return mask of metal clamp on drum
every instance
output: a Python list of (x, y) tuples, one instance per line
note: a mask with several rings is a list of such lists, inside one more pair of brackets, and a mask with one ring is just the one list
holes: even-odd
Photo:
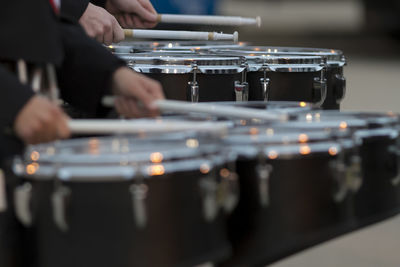
[(264, 77), (260, 79), (261, 88), (262, 98), (263, 101), (268, 101), (269, 91), (270, 84), (270, 80), (271, 79), (267, 78), (267, 71), (268, 67), (263, 64), (263, 66), (262, 68)]
[(29, 227), (32, 225), (33, 221), (33, 217), (31, 209), (32, 189), (32, 185), (27, 182), (15, 188), (14, 195), (15, 208), (15, 212), (16, 216), (19, 220), (24, 226)]
[(199, 183), (200, 189), (202, 193), (203, 210), (203, 214), (205, 219), (207, 222), (211, 222), (216, 218), (218, 213), (219, 207), (217, 199), (217, 194), (218, 186), (216, 181), (212, 176), (208, 176), (206, 177), (201, 179)]
[(337, 104), (341, 104), (339, 103), (344, 99), (346, 92), (346, 79), (343, 75), (337, 74), (335, 76), (336, 82), (336, 86), (334, 89), (334, 93), (336, 101)]
[(271, 176), (271, 172), (273, 171), (273, 167), (266, 162), (265, 155), (260, 152), (258, 158), (259, 158), (259, 162), (257, 166), (256, 167), (256, 172), (258, 180), (259, 186), (258, 184), (259, 192), (259, 199), (261, 207), (268, 207), (270, 203), (270, 191), (269, 180)]
[[(239, 189), (238, 176), (234, 169), (234, 168), (224, 168), (220, 170), (220, 175), (221, 181), (218, 194), (220, 204), (223, 208), (226, 213), (232, 212), (236, 206), (239, 200)], [(235, 163), (230, 164), (235, 166)]]
[(53, 210), (53, 219), (58, 228), (63, 232), (67, 232), (69, 229), (68, 221), (67, 217), (68, 203), (70, 199), (71, 195), (71, 190), (66, 186), (62, 185), (60, 181), (56, 181), (56, 189), (53, 193), (51, 197), (51, 199)]
[(190, 82), (188, 82), (188, 84), (190, 99), (188, 99), (192, 102), (199, 102), (199, 86), (197, 81), (196, 80), (196, 76), (198, 69), (198, 67), (196, 63), (194, 62), (192, 65), (193, 76), (193, 80)]
[(234, 86), (235, 90), (235, 94), (236, 100), (237, 102), (248, 101), (248, 83), (244, 82), (235, 81), (235, 85)]
[(330, 166), (334, 174), (335, 181), (334, 181), (337, 185), (337, 190), (333, 192), (333, 199), (338, 203), (342, 202), (346, 197), (349, 191), (357, 191), (361, 183), (362, 178), (358, 175), (361, 175), (361, 171), (356, 171), (361, 169), (358, 161), (358, 167), (356, 162), (350, 164), (350, 166), (347, 165), (344, 159), (344, 151), (340, 151), (335, 161), (331, 162)]
[(145, 184), (140, 182), (138, 183), (132, 184), (129, 189), (132, 196), (132, 200), (133, 210), (134, 219), (138, 228), (144, 228), (147, 224), (147, 217), (146, 200), (148, 192), (148, 186)]
[(389, 148), (389, 152), (395, 157), (395, 161), (397, 174), (391, 181), (392, 185), (394, 186), (398, 186), (400, 183), (400, 150), (398, 147), (398, 145), (396, 145)]
[(314, 78), (313, 91), (313, 101), (317, 106), (321, 106), (324, 102), (326, 98), (327, 94), (327, 83), (325, 78), (321, 77), (316, 77)]

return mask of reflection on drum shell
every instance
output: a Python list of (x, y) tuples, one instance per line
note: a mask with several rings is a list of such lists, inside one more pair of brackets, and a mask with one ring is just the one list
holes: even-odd
[[(218, 101), (234, 101), (236, 100), (234, 88), (236, 81), (242, 81), (242, 73), (230, 74), (207, 74), (199, 73), (195, 75), (199, 88), (199, 102)], [(171, 74), (159, 73), (142, 73), (160, 82), (163, 88), (164, 93), (167, 99), (191, 101), (190, 87), (188, 83), (193, 81), (193, 73), (177, 74), (169, 73)]]
[(374, 135), (372, 131), (370, 134), (364, 137), (360, 148), (360, 152), (362, 163), (363, 183), (355, 198), (355, 210), (358, 221), (360, 227), (364, 226), (397, 214), (400, 206), (400, 192), (399, 185), (392, 183), (399, 174), (398, 157), (392, 150), (396, 145), (396, 140), (397, 136), (387, 134), (379, 135)]
[(100, 182), (73, 182), (63, 181), (62, 186), (68, 188), (71, 192), (66, 206), (66, 210), (69, 229), (65, 232), (61, 231), (54, 222), (53, 215), (53, 209), (50, 200), (57, 187), (53, 180), (39, 180), (23, 179), (33, 185), (32, 209), (34, 213), (34, 227), (25, 229), (27, 233), (36, 235), (29, 247), (36, 253), (38, 266), (46, 267), (95, 266), (101, 267), (118, 266), (191, 266), (205, 262), (221, 260), (227, 258), (230, 252), (230, 246), (226, 238), (225, 223), (224, 216), (220, 211), (214, 221), (206, 221), (202, 212), (202, 197), (199, 188), (200, 181), (210, 175), (215, 178), (217, 170), (205, 175), (198, 170), (184, 171), (146, 178), (142, 180), (149, 190), (145, 202), (147, 214), (147, 225), (142, 228), (136, 226), (133, 214), (132, 199), (130, 188), (136, 181)]
[[(267, 72), (267, 76), (270, 80), (268, 100), (275, 101), (296, 101), (315, 102), (319, 101), (318, 96), (313, 94), (314, 78), (318, 78), (321, 77), (321, 72)], [(248, 72), (247, 77), (249, 85), (249, 100), (263, 100), (263, 95), (262, 93), (260, 79), (264, 77), (263, 71), (258, 71), (256, 72)]]
[(256, 158), (240, 158), (237, 163), (241, 192), (238, 206), (229, 219), (229, 235), (234, 247), (234, 256), (223, 264), (223, 266), (240, 266), (268, 264), (303, 249), (338, 235), (349, 231), (354, 228), (354, 220), (352, 206), (352, 196), (348, 195), (340, 202), (335, 202), (333, 195), (337, 186), (332, 165), (337, 156), (331, 156), (327, 153), (313, 153), (309, 155), (298, 157), (267, 160), (267, 164), (271, 164), (272, 170), (269, 180), (270, 204), (266, 207), (261, 207), (258, 196), (258, 180), (256, 170), (259, 163)]

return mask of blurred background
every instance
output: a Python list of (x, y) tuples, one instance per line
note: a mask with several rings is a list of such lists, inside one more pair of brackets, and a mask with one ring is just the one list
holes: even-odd
[[(215, 14), (222, 15), (236, 15), (252, 17), (261, 16), (263, 24), (261, 28), (247, 27), (236, 29), (226, 27), (215, 29), (204, 28), (199, 30), (223, 31), (229, 33), (238, 29), (240, 40), (258, 45), (336, 48), (344, 51), (348, 63), (344, 70), (347, 81), (347, 93), (342, 105), (342, 110), (377, 111), (391, 111), (400, 112), (400, 1), (396, 0), (223, 0), (216, 1), (208, 0), (151, 0), (159, 13)], [(400, 216), (328, 242), (288, 258), (273, 265), (275, 267), (315, 267), (319, 266), (330, 267), (344, 266), (359, 267), (396, 267), (400, 266)]]

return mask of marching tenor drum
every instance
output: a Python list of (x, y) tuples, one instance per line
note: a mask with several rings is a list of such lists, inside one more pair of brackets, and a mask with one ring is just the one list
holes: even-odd
[(276, 55), (270, 55), (267, 53), (258, 53), (251, 51), (232, 51), (221, 52), (221, 55), (242, 56), (246, 57), (247, 67), (247, 81), (249, 85), (249, 92), (248, 99), (253, 101), (258, 100), (267, 101), (271, 100), (280, 101), (304, 101), (314, 103), (319, 106), (323, 104), (326, 98), (327, 92), (325, 70), (326, 72), (326, 60), (319, 56)]
[[(325, 129), (337, 129), (337, 126), (333, 127), (332, 122), (338, 124), (340, 128), (348, 128), (352, 133), (353, 138), (359, 145), (359, 151), (362, 174), (362, 184), (355, 196), (355, 213), (357, 217), (358, 227), (361, 227), (382, 220), (398, 213), (400, 209), (400, 190), (399, 186), (400, 178), (399, 127), (399, 117), (391, 113), (387, 114), (346, 112), (342, 113), (330, 111), (325, 112), (307, 112), (298, 116), (298, 124), (304, 128), (315, 127), (322, 124)], [(364, 127), (355, 121), (364, 121)]]
[(326, 99), (322, 105), (323, 109), (340, 109), (340, 103), (344, 98), (346, 91), (346, 80), (343, 74), (343, 69), (346, 64), (346, 60), (342, 51), (335, 49), (309, 48), (295, 47), (280, 47), (258, 46), (243, 46), (238, 49), (220, 49), (220, 52), (214, 49), (210, 52), (217, 53), (227, 54), (241, 55), (249, 55), (260, 56), (264, 55), (275, 56), (320, 56), (326, 60), (327, 65), (325, 77), (326, 77), (327, 91)]
[(302, 131), (279, 129), (279, 127), (253, 126), (236, 130), (225, 139), (225, 143), (231, 145), (239, 155), (236, 168), (239, 176), (240, 192), (239, 202), (237, 207), (229, 218), (229, 236), (234, 248), (232, 258), (222, 263), (221, 266), (260, 266), (265, 265), (303, 249), (348, 231), (354, 228), (353, 198), (346, 181), (350, 178), (350, 174), (343, 171), (343, 165), (347, 164), (344, 157), (345, 153), (354, 153), (352, 140), (348, 139), (346, 144), (333, 141), (329, 133), (322, 131)]
[(222, 153), (223, 149), (210, 141), (204, 144), (200, 140), (193, 138), (179, 140), (158, 141), (154, 139), (148, 142), (125, 137), (104, 137), (57, 142), (30, 147), (23, 158), (15, 161), (14, 168), (20, 182), (14, 193), (16, 202), (15, 208), (18, 219), (26, 226), (25, 234), (32, 237), (30, 247), (34, 252), (36, 265), (41, 267), (68, 266), (190, 266), (211, 261), (219, 261), (230, 256), (230, 245), (226, 236), (225, 214), (234, 208), (236, 196), (235, 189), (236, 176), (231, 166), (236, 158), (228, 153)]
[(167, 99), (181, 100), (194, 102), (215, 101), (241, 101), (246, 100), (247, 84), (245, 78), (245, 65), (243, 57), (237, 57), (202, 55), (194, 54), (190, 52), (186, 54), (163, 52), (158, 52), (154, 53), (115, 54), (126, 61), (128, 66), (134, 70), (157, 80), (162, 84), (165, 95)]

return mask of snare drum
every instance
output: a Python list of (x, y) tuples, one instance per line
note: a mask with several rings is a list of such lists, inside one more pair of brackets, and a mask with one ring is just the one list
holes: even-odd
[[(324, 58), (326, 61), (326, 75), (325, 73), (327, 88), (327, 93), (326, 98), (322, 106), (325, 109), (340, 109), (340, 103), (345, 96), (346, 90), (346, 80), (343, 74), (343, 69), (346, 64), (346, 60), (342, 51), (335, 49), (308, 48), (296, 47), (279, 47), (257, 46), (241, 46), (238, 50), (245, 54), (280, 56), (318, 56)], [(232, 51), (226, 50), (221, 50), (217, 53), (227, 54), (231, 54)], [(212, 50), (213, 53), (217, 52), (216, 50)]]
[(21, 182), (15, 191), (16, 201), (16, 213), (20, 221), (27, 227), (26, 232), (35, 236), (29, 247), (36, 252), (37, 257), (34, 261), (40, 266), (47, 267), (62, 266), (190, 266), (211, 261), (218, 261), (229, 256), (230, 249), (225, 230), (225, 213), (233, 208), (235, 196), (231, 186), (236, 178), (229, 168), (235, 157), (224, 156), (219, 152), (221, 148), (213, 144), (203, 146), (200, 140), (195, 139), (161, 142), (110, 137), (74, 140), (30, 147), (22, 161), (16, 161), (14, 168)]
[(229, 236), (234, 248), (233, 257), (221, 264), (224, 266), (260, 266), (271, 263), (298, 251), (346, 232), (354, 228), (354, 220), (352, 195), (347, 193), (346, 174), (340, 166), (345, 164), (341, 155), (346, 151), (352, 149), (352, 141), (347, 148), (337, 142), (331, 141), (328, 133), (319, 131), (309, 132), (292, 130), (288, 131), (269, 127), (246, 127), (227, 137), (224, 141), (233, 147), (239, 155), (237, 163), (237, 172), (239, 176), (240, 196), (238, 205), (229, 219)]
[(136, 71), (144, 74), (158, 81), (162, 84), (165, 95), (167, 99), (181, 100), (194, 102), (215, 101), (226, 101), (245, 100), (246, 91), (244, 58), (238, 57), (228, 57), (192, 54), (193, 52), (184, 55), (175, 53), (158, 52), (154, 53), (120, 54), (116, 54), (126, 61), (129, 67)]

